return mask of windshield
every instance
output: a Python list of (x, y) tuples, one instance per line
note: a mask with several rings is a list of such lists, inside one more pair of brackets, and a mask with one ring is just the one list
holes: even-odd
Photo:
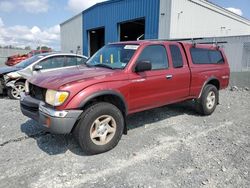
[(33, 56), (27, 59), (22, 61), (15, 66), (15, 67), (20, 68), (25, 68), (33, 63), (38, 60), (44, 57), (43, 55), (37, 55)]
[(122, 69), (126, 67), (126, 66), (129, 62), (137, 49), (138, 49), (139, 45), (133, 45), (113, 44), (109, 44), (111, 45), (107, 45), (102, 48), (89, 59), (86, 64), (90, 66), (96, 66), (113, 69)]

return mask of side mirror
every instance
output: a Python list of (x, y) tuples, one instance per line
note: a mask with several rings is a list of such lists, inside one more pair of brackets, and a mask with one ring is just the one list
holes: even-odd
[(35, 65), (34, 68), (35, 71), (39, 71), (40, 70), (44, 68), (40, 65)]
[(135, 72), (141, 72), (148, 71), (152, 69), (152, 63), (151, 65), (150, 61), (139, 61), (141, 62), (137, 62), (137, 64), (135, 68)]

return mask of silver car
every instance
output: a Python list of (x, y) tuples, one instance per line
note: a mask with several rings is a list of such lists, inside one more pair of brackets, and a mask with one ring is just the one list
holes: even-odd
[(1, 87), (7, 91), (8, 96), (12, 99), (20, 99), (20, 93), (25, 91), (25, 82), (27, 78), (34, 76), (32, 75), (38, 74), (49, 71), (63, 69), (68, 68), (73, 66), (77, 66), (84, 65), (87, 60), (87, 57), (80, 55), (76, 54), (64, 53), (44, 53), (46, 54), (42, 54), (36, 55), (28, 59), (23, 61), (16, 65), (17, 70), (3, 75), (3, 82)]

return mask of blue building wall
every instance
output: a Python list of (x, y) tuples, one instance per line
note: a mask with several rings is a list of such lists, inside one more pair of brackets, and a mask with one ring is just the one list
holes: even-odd
[(160, 0), (113, 0), (106, 2), (97, 4), (83, 12), (83, 54), (88, 56), (88, 45), (89, 41), (88, 36), (88, 31), (96, 28), (105, 27), (105, 44), (118, 41), (119, 39), (118, 23), (136, 19), (141, 18), (145, 18), (145, 39), (154, 39), (158, 38), (159, 11), (160, 7)]

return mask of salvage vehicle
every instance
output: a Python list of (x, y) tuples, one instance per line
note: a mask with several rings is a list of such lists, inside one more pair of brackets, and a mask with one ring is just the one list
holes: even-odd
[(25, 92), (21, 94), (20, 106), (23, 114), (39, 122), (40, 126), (53, 133), (62, 134), (73, 133), (80, 146), (86, 154), (96, 154), (108, 151), (115, 147), (118, 143), (123, 133), (127, 133), (126, 117), (131, 114), (142, 111), (170, 104), (187, 100), (192, 100), (196, 101), (197, 109), (202, 115), (209, 115), (213, 113), (219, 101), (219, 90), (226, 88), (229, 83), (230, 71), (227, 59), (222, 49), (216, 46), (194, 43), (171, 41), (150, 41), (121, 42), (106, 45), (101, 49), (86, 62), (86, 65), (79, 68), (70, 68), (66, 70), (55, 71), (34, 76), (26, 81)]
[(41, 54), (44, 53), (48, 53), (52, 51), (50, 50), (33, 50), (29, 52), (29, 53), (21, 55), (19, 54), (17, 55), (13, 55), (8, 57), (6, 63), (5, 61), (5, 65), (9, 66), (13, 66), (19, 63), (24, 60), (29, 58), (35, 55)]
[(7, 91), (8, 96), (12, 99), (20, 99), (20, 93), (25, 91), (25, 83), (26, 79), (38, 73), (41, 73), (53, 70), (58, 70), (80, 65), (86, 63), (87, 57), (79, 55), (74, 54), (60, 53), (45, 53), (43, 54), (35, 55), (28, 59), (27, 59), (16, 65), (11, 67), (4, 67), (0, 68), (0, 95)]

